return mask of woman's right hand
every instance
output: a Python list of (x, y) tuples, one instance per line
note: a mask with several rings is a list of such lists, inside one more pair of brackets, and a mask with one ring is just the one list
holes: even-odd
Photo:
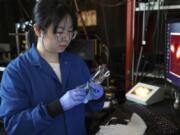
[(59, 100), (62, 106), (64, 111), (66, 111), (82, 103), (83, 103), (84, 100), (87, 94), (86, 90), (82, 88), (75, 88), (77, 89), (73, 89), (66, 92)]

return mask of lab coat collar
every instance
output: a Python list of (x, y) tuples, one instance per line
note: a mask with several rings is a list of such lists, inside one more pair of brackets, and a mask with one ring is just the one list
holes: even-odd
[(28, 59), (29, 57), (29, 62), (34, 66), (38, 66), (41, 67), (42, 63), (41, 65), (42, 61), (45, 61), (40, 55), (38, 51), (37, 50), (36, 46), (33, 44), (32, 45), (32, 46), (28, 54), (29, 55)]
[[(37, 50), (36, 46), (34, 45), (32, 45), (32, 47), (29, 53), (30, 53), (30, 58), (29, 56), (30, 62), (33, 66), (38, 66), (40, 68), (46, 73), (51, 76), (55, 78), (59, 81), (57, 77), (48, 63), (42, 58)], [(63, 52), (64, 53), (59, 54), (60, 63), (61, 71), (62, 83), (65, 84), (68, 78), (69, 71), (71, 66), (71, 61), (70, 57), (67, 56), (67, 53)]]

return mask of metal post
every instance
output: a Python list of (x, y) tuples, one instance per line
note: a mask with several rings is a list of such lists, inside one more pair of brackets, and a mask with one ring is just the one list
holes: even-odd
[(132, 72), (131, 74), (133, 59), (133, 48), (134, 44), (133, 46), (134, 38), (134, 20), (135, 14), (134, 16), (135, 12), (135, 4), (136, 0), (128, 0), (127, 3), (127, 16), (126, 23), (127, 21), (126, 30), (126, 56), (125, 73), (125, 90), (128, 91), (131, 85), (132, 81)]
[(18, 30), (19, 24), (17, 22), (15, 25), (15, 32), (16, 36), (15, 34), (16, 40), (16, 45), (17, 53), (17, 57), (20, 53), (20, 50), (19, 43), (20, 45), (19, 40), (19, 34)]

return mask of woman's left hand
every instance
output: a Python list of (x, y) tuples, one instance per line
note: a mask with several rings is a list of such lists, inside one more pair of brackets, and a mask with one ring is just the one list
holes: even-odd
[(102, 86), (98, 84), (90, 82), (92, 83), (88, 84), (91, 85), (89, 86), (93, 88), (91, 92), (91, 96), (92, 100), (96, 100), (102, 97), (104, 93), (104, 90)]

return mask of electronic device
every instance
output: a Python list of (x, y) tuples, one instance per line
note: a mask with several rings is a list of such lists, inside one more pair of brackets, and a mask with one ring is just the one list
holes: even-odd
[(126, 94), (126, 98), (131, 101), (145, 105), (150, 105), (159, 101), (163, 100), (164, 96), (164, 90), (157, 86), (152, 85), (139, 82), (140, 83), (138, 83)]
[(68, 45), (67, 51), (79, 56), (80, 57), (85, 60), (94, 60), (96, 55), (97, 55), (97, 40), (93, 39), (86, 40), (82, 39), (75, 39), (75, 41), (74, 39), (69, 47)]
[(180, 87), (180, 20), (178, 21), (173, 21), (168, 22), (166, 26), (167, 31), (166, 38), (166, 70), (166, 80), (175, 86)]
[(77, 22), (79, 27), (82, 27), (83, 26), (83, 22), (86, 27), (95, 26), (97, 25), (97, 15), (96, 10), (92, 10), (94, 9), (90, 10), (82, 11), (81, 12), (77, 17)]
[(9, 63), (12, 58), (11, 57), (11, 47), (9, 43), (0, 43), (0, 64), (1, 66), (5, 66)]
[(180, 60), (180, 21), (179, 19), (177, 20), (169, 20), (166, 25), (166, 77), (165, 77), (168, 82), (176, 89), (175, 93), (175, 97), (174, 108), (176, 109), (180, 109), (180, 99), (179, 101), (180, 95)]

